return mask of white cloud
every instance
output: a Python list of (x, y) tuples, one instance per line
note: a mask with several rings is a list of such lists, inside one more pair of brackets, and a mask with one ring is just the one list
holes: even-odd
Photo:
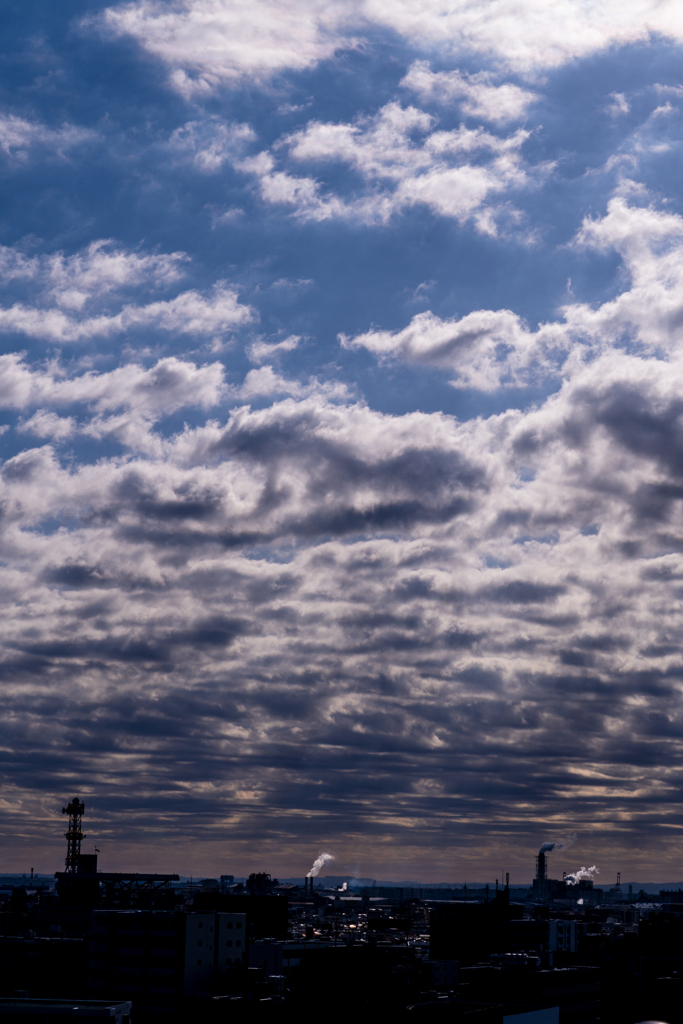
[[(191, 362), (172, 357), (161, 359), (149, 369), (135, 363), (128, 363), (112, 371), (101, 373), (91, 371), (71, 377), (55, 362), (39, 370), (28, 365), (19, 353), (0, 356), (0, 408), (25, 409), (40, 406), (30, 418), (20, 421), (18, 429), (22, 432), (60, 441), (80, 433), (97, 438), (114, 437), (133, 450), (159, 452), (162, 442), (151, 430), (155, 423), (182, 408), (193, 406), (207, 409), (217, 405), (227, 393), (222, 364), (215, 363), (199, 367)], [(58, 416), (54, 408), (78, 409), (81, 414), (80, 422), (75, 416)]]
[(683, 217), (659, 211), (650, 206), (632, 206), (624, 195), (617, 195), (609, 202), (606, 216), (597, 219), (585, 218), (574, 244), (603, 251), (616, 250), (622, 258), (624, 267), (630, 277), (630, 286), (611, 301), (594, 308), (578, 303), (566, 307), (563, 312), (572, 328), (590, 337), (612, 343), (631, 340), (652, 350), (675, 352), (680, 348), (679, 326), (683, 313)]
[[(156, 422), (182, 408), (193, 406), (206, 410), (217, 405), (226, 398), (248, 401), (258, 398), (290, 395), (298, 399), (314, 396), (330, 401), (347, 401), (350, 395), (348, 386), (336, 381), (323, 382), (313, 377), (304, 382), (279, 376), (269, 364), (249, 371), (241, 385), (225, 385), (223, 365), (217, 362), (202, 366), (174, 357), (163, 358), (148, 369), (137, 363), (128, 363), (108, 372), (89, 371), (76, 376), (68, 376), (63, 367), (54, 362), (40, 369), (30, 366), (19, 352), (0, 356), (0, 408), (23, 410), (40, 405), (32, 417), (20, 421), (19, 431), (60, 441), (79, 433), (98, 438), (113, 436), (132, 449), (160, 451), (163, 443), (149, 432)], [(289, 351), (301, 340), (293, 336), (278, 344), (263, 346), (271, 356), (279, 350)], [(57, 408), (81, 411), (80, 423), (75, 416), (60, 416), (53, 412)]]
[(289, 1), (275, 4), (270, 0), (254, 0), (246, 5), (236, 5), (228, 0), (183, 0), (172, 7), (152, 0), (109, 7), (101, 17), (89, 20), (106, 31), (120, 35), (132, 35), (149, 52), (165, 61), (170, 69), (170, 80), (176, 90), (189, 97), (205, 95), (221, 84), (236, 82), (246, 77), (262, 81), (281, 71), (308, 68), (329, 57), (341, 46), (353, 45), (351, 40), (342, 40), (336, 30), (349, 12), (347, 5), (323, 0)]
[(61, 417), (49, 410), (39, 409), (33, 416), (19, 424), (18, 429), (22, 432), (31, 433), (41, 438), (49, 438), (58, 441), (71, 437), (75, 433), (76, 425), (74, 417)]
[(65, 124), (58, 128), (51, 128), (39, 122), (29, 120), (10, 114), (0, 114), (0, 148), (7, 157), (24, 162), (32, 151), (37, 149), (50, 150), (58, 156), (63, 156), (66, 151), (81, 143), (94, 138), (96, 134), (91, 130)]
[(104, 372), (89, 371), (78, 376), (68, 377), (64, 369), (54, 362), (42, 370), (30, 366), (19, 353), (0, 355), (0, 407), (22, 409), (34, 405), (68, 406), (83, 403), (94, 413), (103, 413), (122, 408), (134, 409), (145, 417), (158, 418), (187, 405), (195, 405), (207, 408), (217, 404), (223, 392), (223, 366), (217, 362), (198, 368), (194, 363), (173, 357), (161, 359), (149, 369), (135, 363), (128, 363), (112, 371)]
[(405, 108), (393, 101), (379, 110), (375, 117), (360, 119), (357, 124), (311, 122), (303, 129), (293, 133), (284, 140), (293, 159), (301, 162), (339, 160), (353, 167), (366, 177), (386, 176), (401, 179), (407, 170), (418, 170), (431, 163), (432, 154), (429, 150), (429, 137), (426, 145), (415, 144), (413, 140), (426, 135), (435, 127), (435, 118), (412, 106)]
[(122, 327), (151, 324), (166, 330), (198, 335), (224, 332), (253, 321), (254, 313), (248, 306), (240, 304), (236, 291), (222, 282), (218, 282), (207, 296), (195, 290), (183, 292), (171, 300), (154, 302), (142, 307), (125, 307), (120, 316)]
[(476, 0), (366, 0), (362, 10), (374, 23), (389, 26), (414, 43), (449, 54), (457, 54), (469, 51), (493, 57), (503, 66), (525, 73), (557, 66), (613, 45), (621, 45), (647, 39), (652, 31), (677, 40), (683, 39), (683, 14), (675, 0), (560, 0), (550, 5), (544, 0), (500, 0), (484, 5)]
[(472, 130), (463, 126), (453, 131), (436, 130), (435, 118), (416, 108), (389, 103), (375, 114), (351, 124), (311, 123), (277, 143), (275, 150), (286, 150), (292, 163), (344, 163), (358, 173), (364, 186), (348, 199), (326, 191), (313, 177), (296, 177), (285, 171), (277, 170), (274, 154), (266, 152), (236, 162), (236, 168), (257, 178), (262, 198), (269, 203), (290, 206), (300, 219), (321, 221), (337, 217), (358, 219), (370, 223), (383, 223), (410, 206), (425, 205), (437, 214), (464, 221), (473, 218), (483, 232), (496, 233), (496, 212), (489, 202), (511, 190), (532, 186), (551, 169), (547, 165), (531, 168), (524, 163), (520, 150), (530, 134), (521, 129), (506, 137), (496, 136), (480, 127)]
[(429, 311), (416, 315), (407, 327), (397, 332), (374, 330), (352, 338), (340, 335), (341, 344), (347, 348), (366, 348), (382, 359), (393, 358), (445, 367), (456, 372), (457, 377), (450, 382), (453, 386), (473, 388), (483, 391), (491, 391), (504, 386), (523, 386), (535, 378), (541, 378), (553, 371), (557, 373), (563, 361), (559, 356), (562, 349), (567, 347), (567, 339), (561, 327), (549, 325), (531, 333), (519, 316), (508, 310), (477, 310), (459, 319), (442, 320)]
[(657, 82), (654, 86), (656, 91), (679, 99), (683, 98), (683, 86), (679, 85), (678, 86), (666, 85)]
[(199, 170), (206, 173), (213, 173), (219, 171), (225, 162), (234, 162), (248, 143), (255, 141), (257, 135), (249, 125), (225, 123), (216, 117), (209, 117), (204, 120), (188, 122), (173, 132), (170, 139), (170, 145), (173, 150), (188, 155)]
[(304, 289), (309, 287), (314, 283), (314, 279), (299, 279), (295, 280), (287, 278), (279, 278), (272, 283), (271, 288), (276, 289), (281, 289), (290, 291)]
[(122, 289), (147, 285), (163, 286), (173, 282), (184, 274), (183, 264), (190, 260), (184, 252), (165, 254), (145, 253), (117, 248), (111, 240), (101, 239), (91, 243), (80, 252), (66, 257), (63, 252), (29, 256), (15, 248), (0, 245), (0, 274), (4, 283), (16, 280), (32, 281), (45, 294), (49, 295), (60, 307), (79, 310), (90, 300)]
[(113, 248), (111, 241), (96, 241), (81, 252), (66, 258), (63, 253), (30, 256), (9, 247), (0, 247), (0, 272), (6, 283), (20, 278), (31, 283), (35, 294), (35, 303), (16, 302), (11, 306), (0, 307), (0, 330), (58, 342), (65, 342), (110, 335), (141, 327), (198, 335), (220, 334), (250, 322), (255, 318), (255, 311), (239, 302), (236, 291), (225, 282), (217, 282), (209, 292), (201, 293), (194, 289), (181, 292), (172, 298), (138, 304), (124, 301), (124, 293), (171, 286), (181, 275), (188, 258), (185, 253), (149, 254)]
[(446, 72), (432, 72), (427, 61), (416, 61), (410, 67), (400, 84), (418, 95), (423, 103), (432, 101), (448, 106), (454, 101), (459, 101), (461, 109), (468, 116), (496, 122), (504, 122), (518, 120), (524, 117), (530, 105), (538, 99), (537, 94), (511, 83), (495, 84), (495, 76), (486, 72), (468, 74), (457, 70)]
[(307, 177), (296, 177), (275, 169), (275, 159), (268, 153), (263, 153), (244, 159), (236, 164), (237, 169), (256, 178), (262, 199), (267, 203), (294, 207), (297, 215), (304, 220), (322, 221), (334, 217), (343, 217), (349, 215), (349, 209), (342, 200), (334, 196), (327, 197), (321, 194), (320, 184), (314, 179)]
[(607, 112), (614, 118), (627, 113), (630, 111), (630, 106), (624, 94), (615, 92), (615, 93), (610, 94), (610, 98), (613, 102), (606, 107)]
[(272, 366), (268, 365), (249, 370), (242, 385), (233, 390), (234, 397), (247, 401), (259, 397), (290, 395), (299, 399), (314, 395), (322, 395), (328, 400), (346, 400), (350, 397), (348, 388), (342, 382), (321, 382), (315, 378), (311, 378), (307, 383), (285, 378), (275, 372)]
[(261, 363), (278, 355), (287, 353), (296, 349), (302, 340), (300, 335), (291, 335), (279, 342), (274, 343), (265, 341), (261, 339), (255, 340), (249, 347), (247, 351), (248, 356), (251, 361), (257, 364)]
[(550, 375), (577, 373), (583, 361), (616, 346), (636, 345), (650, 352), (673, 355), (680, 351), (680, 327), (683, 317), (683, 221), (679, 215), (662, 212), (650, 206), (629, 206), (628, 197), (640, 197), (642, 191), (635, 183), (623, 181), (604, 218), (586, 218), (574, 241), (575, 247), (619, 252), (631, 284), (612, 300), (595, 307), (575, 301), (560, 308), (564, 319), (543, 324), (535, 331), (530, 331), (521, 318), (510, 310), (476, 310), (460, 318), (442, 319), (428, 311), (415, 315), (408, 326), (396, 332), (374, 329), (352, 338), (339, 335), (344, 348), (366, 348), (382, 360), (391, 359), (442, 366), (456, 372), (452, 385), (488, 391), (507, 386), (524, 386)]
[(247, 5), (237, 5), (231, 0), (181, 0), (172, 7), (150, 0), (111, 6), (103, 14), (87, 19), (85, 23), (108, 33), (133, 36), (148, 52), (167, 64), (171, 85), (187, 97), (207, 96), (222, 84), (237, 83), (247, 78), (262, 84), (279, 72), (305, 69), (333, 56), (336, 50), (351, 47), (369, 30), (380, 26), (398, 33), (413, 46), (451, 58), (473, 52), (494, 60), (503, 68), (530, 75), (609, 47), (645, 40), (654, 32), (675, 40), (683, 40), (683, 15), (676, 0), (559, 0), (550, 6), (545, 0), (499, 0), (483, 5), (477, 0), (351, 0), (345, 4), (320, 0), (257, 0)]
[(194, 335), (210, 335), (230, 331), (254, 320), (253, 310), (240, 303), (236, 291), (220, 283), (206, 296), (194, 290), (181, 293), (173, 299), (154, 302), (143, 306), (127, 305), (117, 314), (77, 318), (55, 308), (41, 309), (18, 303), (8, 308), (0, 308), (0, 331), (22, 334), (47, 341), (70, 342), (122, 333), (141, 326)]

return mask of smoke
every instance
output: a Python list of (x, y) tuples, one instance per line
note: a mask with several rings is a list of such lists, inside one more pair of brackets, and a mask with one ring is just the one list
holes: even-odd
[(347, 883), (348, 882), (344, 882), (338, 891), (343, 892), (347, 891), (348, 886)]
[(574, 833), (564, 839), (560, 839), (553, 842), (544, 842), (541, 846), (539, 852), (544, 854), (551, 852), (556, 849), (566, 849), (573, 845), (577, 838), (575, 833)]
[(335, 859), (334, 855), (327, 853), (321, 853), (316, 859), (306, 876), (308, 878), (317, 877), (321, 869), (327, 862)]
[(574, 872), (566, 875), (564, 881), (569, 885), (574, 885), (583, 880), (593, 880), (595, 874), (599, 874), (599, 869), (594, 865), (589, 868), (584, 866), (578, 869)]

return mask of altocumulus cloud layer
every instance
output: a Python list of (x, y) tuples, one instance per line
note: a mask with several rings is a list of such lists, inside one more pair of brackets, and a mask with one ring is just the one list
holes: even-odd
[(1, 752), (4, 863), (59, 866), (58, 811), (65, 796), (80, 792), (107, 866), (302, 873), (323, 847), (335, 853), (336, 870), (383, 876), (485, 877), (505, 862), (525, 879), (540, 841), (576, 831), (586, 857), (642, 875), (674, 873), (681, 827), (683, 520), (683, 212), (680, 185), (683, 20), (677, 4), (638, 2), (360, 2), (185, 0), (176, 4), (80, 2), (65, 10), (34, 0), (12, 10), (0, 82), (0, 364)]

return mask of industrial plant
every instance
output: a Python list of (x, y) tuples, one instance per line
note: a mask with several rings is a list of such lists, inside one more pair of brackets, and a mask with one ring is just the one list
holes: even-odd
[(511, 886), (508, 873), (486, 886), (403, 886), (319, 874), (335, 858), (322, 852), (304, 877), (280, 881), (261, 869), (242, 879), (230, 874), (196, 880), (170, 874), (99, 871), (97, 853), (82, 853), (84, 802), (76, 796), (61, 811), (67, 817), (65, 865), (52, 876), (0, 876), (0, 1019), (28, 1024), (76, 1017), (85, 1022), (107, 1018), (119, 1024), (255, 1021), (311, 1020), (320, 1016), (376, 1020), (381, 1014), (400, 1021), (445, 1019), (481, 1024), (626, 1024), (655, 1020), (675, 1024), (681, 1020), (681, 973), (683, 969), (683, 891), (622, 891), (620, 875), (610, 887), (595, 884), (596, 865), (549, 878), (558, 851), (569, 848), (569, 841), (544, 842), (537, 853), (532, 884)]

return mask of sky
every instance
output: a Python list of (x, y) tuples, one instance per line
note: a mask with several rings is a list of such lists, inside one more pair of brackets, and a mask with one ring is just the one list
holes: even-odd
[(539, 844), (577, 838), (549, 858), (549, 875), (597, 863), (603, 880), (679, 878), (682, 832), (683, 540), (683, 8), (674, 0), (214, 0), (7, 1), (0, 47), (0, 846), (2, 871), (59, 870), (65, 853), (63, 806), (77, 793), (86, 803), (84, 852), (98, 845), (102, 869), (299, 876), (325, 851), (336, 874), (429, 881), (530, 880)]

